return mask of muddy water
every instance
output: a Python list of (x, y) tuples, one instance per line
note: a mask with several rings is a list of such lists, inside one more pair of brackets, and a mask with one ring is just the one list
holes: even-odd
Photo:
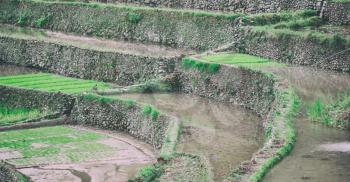
[(276, 68), (268, 70), (275, 73), (279, 76), (286, 79), (293, 85), (301, 99), (302, 103), (302, 108), (299, 116), (296, 121), (295, 125), (297, 132), (297, 141), (295, 147), (289, 156), (287, 156), (284, 160), (271, 170), (271, 172), (266, 176), (264, 181), (269, 182), (295, 182), (308, 181), (327, 182), (331, 181), (338, 182), (346, 182), (350, 181), (350, 132), (342, 130), (326, 127), (319, 124), (313, 123), (307, 119), (306, 112), (306, 106), (319, 98), (325, 102), (329, 102), (340, 92), (350, 87), (350, 75), (331, 72), (302, 67), (289, 67), (287, 68)]
[(26, 74), (38, 72), (38, 70), (33, 69), (25, 67), (18, 66), (6, 64), (1, 64), (0, 62), (0, 76), (19, 75), (17, 74)]
[(220, 181), (227, 175), (231, 168), (236, 166), (242, 161), (250, 159), (252, 154), (262, 146), (262, 134), (259, 125), (260, 119), (252, 113), (238, 106), (211, 101), (203, 98), (181, 94), (128, 94), (119, 96), (123, 98), (132, 98), (140, 102), (147, 103), (153, 105), (163, 112), (179, 117), (183, 121), (184, 125), (180, 141), (177, 147), (177, 152), (183, 152), (203, 155), (211, 165), (215, 181)]

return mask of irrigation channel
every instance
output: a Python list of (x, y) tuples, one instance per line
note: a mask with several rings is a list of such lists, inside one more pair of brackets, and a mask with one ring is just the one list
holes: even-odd
[(316, 99), (320, 99), (325, 102), (329, 102), (336, 97), (339, 92), (344, 91), (350, 87), (350, 76), (346, 74), (332, 72), (297, 66), (293, 67), (266, 69), (273, 72), (277, 75), (288, 80), (295, 89), (300, 98), (302, 104), (300, 113), (295, 122), (295, 126), (297, 131), (297, 141), (293, 150), (282, 162), (273, 168), (270, 173), (266, 176), (264, 181), (269, 182), (291, 181), (295, 182), (302, 181), (310, 181), (325, 182), (334, 181), (341, 182), (350, 181), (350, 132), (343, 130), (328, 127), (312, 122), (308, 120), (306, 108), (309, 104), (314, 103)]

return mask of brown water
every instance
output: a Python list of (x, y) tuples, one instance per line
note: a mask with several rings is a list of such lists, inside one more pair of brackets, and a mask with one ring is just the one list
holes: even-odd
[(16, 65), (2, 64), (0, 62), (0, 76), (19, 75), (17, 74), (26, 74), (38, 72), (38, 70), (33, 69), (25, 67), (17, 66)]
[(118, 97), (135, 99), (140, 102), (147, 103), (153, 105), (163, 112), (178, 117), (183, 121), (184, 125), (179, 143), (177, 147), (177, 152), (183, 152), (203, 155), (209, 162), (213, 172), (215, 181), (220, 181), (227, 176), (230, 169), (237, 166), (241, 162), (250, 159), (253, 153), (257, 151), (262, 145), (262, 133), (259, 125), (261, 119), (249, 111), (241, 107), (230, 104), (214, 102), (203, 98), (181, 94), (126, 94)]
[(346, 74), (337, 73), (302, 67), (289, 67), (287, 68), (275, 68), (269, 70), (286, 79), (293, 85), (302, 101), (302, 108), (299, 116), (296, 120), (295, 125), (297, 132), (297, 141), (295, 147), (289, 156), (288, 156), (280, 163), (272, 169), (270, 173), (266, 176), (264, 181), (269, 182), (297, 182), (301, 181), (324, 182), (350, 182), (350, 132), (342, 130), (331, 128), (314, 123), (308, 120), (306, 114), (306, 105), (314, 102), (317, 98), (321, 98), (325, 102), (329, 102), (341, 91), (343, 91), (350, 87), (350, 76)]

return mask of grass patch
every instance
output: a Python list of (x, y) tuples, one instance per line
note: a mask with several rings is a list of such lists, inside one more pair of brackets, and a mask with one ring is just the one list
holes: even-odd
[(195, 60), (191, 58), (187, 57), (182, 59), (182, 67), (187, 70), (188, 69), (192, 69), (200, 71), (201, 73), (205, 73), (214, 74), (218, 72), (220, 68), (220, 65), (215, 63), (207, 63)]
[(0, 85), (16, 87), (27, 89), (32, 89), (51, 92), (60, 92), (70, 94), (76, 94), (85, 92), (89, 92), (93, 90), (103, 90), (109, 88), (111, 84), (90, 80), (85, 80), (66, 77), (52, 74), (40, 73), (33, 74), (29, 74), (12, 76), (6, 76), (0, 77)]
[[(97, 143), (90, 143), (96, 141), (105, 137), (106, 136), (96, 133), (87, 131), (75, 130), (67, 127), (61, 126), (57, 126), (55, 127), (49, 127), (33, 129), (2, 132), (0, 134), (0, 148), (5, 148), (12, 149), (18, 151), (22, 154), (24, 158), (54, 156), (59, 154), (63, 154), (73, 161), (79, 161), (83, 159), (75, 156), (80, 152), (95, 152), (99, 151), (108, 150), (110, 147)], [(34, 147), (33, 144), (40, 144), (40, 147)]]
[(238, 53), (223, 53), (219, 54), (216, 54), (205, 56), (201, 58), (204, 61), (211, 63), (226, 64), (240, 66), (253, 69), (255, 68), (268, 67), (282, 67), (286, 65), (284, 64), (275, 62), (268, 59), (250, 55)]
[(350, 116), (348, 112), (350, 111), (350, 89), (346, 89), (348, 90), (344, 92), (337, 95), (339, 96), (332, 102), (328, 104), (325, 103), (320, 100), (322, 99), (318, 99), (313, 103), (309, 105), (307, 110), (308, 118), (312, 121), (321, 123), (325, 125), (330, 126), (344, 128), (350, 128)]
[(160, 164), (156, 164), (154, 165), (145, 167), (140, 170), (139, 171), (137, 175), (135, 180), (129, 180), (128, 182), (138, 181), (147, 182), (152, 182), (157, 181), (158, 178), (164, 173), (164, 169), (162, 165)]
[(37, 118), (42, 117), (46, 115), (46, 113), (41, 113), (39, 110), (35, 109), (17, 108), (11, 108), (0, 106), (0, 126), (4, 126), (14, 124), (20, 123), (28, 120)]

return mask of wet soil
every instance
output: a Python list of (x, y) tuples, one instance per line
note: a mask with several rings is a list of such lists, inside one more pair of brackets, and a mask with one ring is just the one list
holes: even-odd
[(27, 74), (34, 73), (38, 72), (38, 70), (30, 68), (17, 66), (15, 65), (4, 64), (0, 63), (0, 76), (6, 76), (22, 74)]
[(177, 147), (177, 151), (204, 156), (211, 166), (215, 181), (220, 181), (225, 178), (230, 170), (241, 162), (250, 159), (253, 153), (257, 151), (259, 147), (261, 147), (263, 142), (262, 137), (262, 132), (259, 126), (261, 119), (249, 111), (241, 107), (230, 104), (214, 102), (204, 98), (182, 94), (125, 94), (118, 97), (135, 99), (140, 102), (147, 103), (153, 105), (161, 111), (179, 118), (183, 121), (183, 128), (179, 143)]
[(296, 120), (295, 125), (297, 132), (297, 141), (293, 150), (290, 155), (283, 159), (281, 163), (274, 167), (266, 177), (264, 181), (269, 182), (295, 182), (308, 181), (327, 182), (331, 181), (344, 182), (350, 181), (350, 154), (349, 150), (350, 144), (350, 132), (324, 126), (320, 124), (309, 121), (306, 114), (306, 106), (319, 98), (325, 102), (330, 102), (338, 93), (347, 89), (350, 85), (350, 76), (347, 74), (338, 73), (297, 66), (284, 68), (274, 68), (269, 70), (281, 77), (287, 79), (296, 90), (302, 102), (302, 106), (299, 117)]
[[(9, 156), (9, 151), (6, 150), (0, 151), (0, 159), (4, 159), (11, 164), (15, 164), (15, 166), (19, 171), (28, 176), (34, 181), (39, 182), (75, 181), (90, 182), (97, 182), (101, 181), (112, 182), (124, 182), (133, 177), (140, 168), (147, 165), (152, 164), (156, 162), (156, 158), (154, 150), (149, 145), (134, 139), (126, 134), (113, 132), (109, 131), (92, 129), (78, 126), (70, 126), (76, 130), (95, 132), (106, 136), (107, 137), (96, 141), (99, 143), (109, 146), (111, 150), (99, 152), (78, 162), (67, 161), (64, 155), (56, 154), (59, 156), (49, 156), (45, 158), (22, 159), (27, 160), (33, 160), (33, 163), (26, 163), (25, 165), (17, 164), (17, 166), (15, 161), (23, 157), (12, 151), (13, 155)], [(83, 156), (88, 153), (79, 153), (79, 156)], [(68, 146), (60, 146), (64, 148)]]
[(116, 52), (128, 54), (149, 56), (152, 57), (171, 57), (194, 53), (191, 51), (180, 49), (176, 49), (160, 45), (150, 44), (145, 44), (133, 42), (117, 40), (109, 40), (92, 37), (87, 37), (76, 35), (63, 33), (31, 28), (24, 28), (7, 25), (0, 25), (0, 36), (8, 36), (16, 38), (28, 39), (33, 40), (39, 40), (49, 42), (65, 44), (87, 49), (91, 49), (96, 50), (110, 52)]

